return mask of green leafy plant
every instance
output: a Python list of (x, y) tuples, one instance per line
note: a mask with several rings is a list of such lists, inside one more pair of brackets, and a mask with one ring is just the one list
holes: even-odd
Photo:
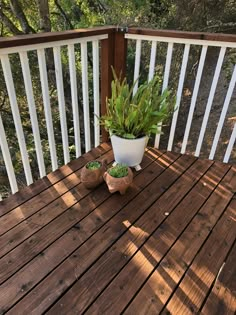
[(125, 77), (122, 81), (118, 78), (113, 70), (114, 79), (111, 86), (112, 90), (112, 95), (107, 101), (106, 105), (108, 113), (100, 118), (100, 122), (111, 135), (116, 135), (128, 139), (135, 139), (147, 135), (156, 134), (160, 132), (158, 125), (158, 123), (165, 121), (173, 111), (175, 102), (169, 90), (166, 90), (161, 94), (160, 80), (156, 75), (150, 82), (146, 82), (138, 87), (137, 91), (134, 96), (133, 93), (136, 82), (130, 87)]
[(98, 161), (92, 161), (88, 163), (87, 162), (86, 168), (91, 170), (95, 170), (100, 168), (101, 167), (101, 163)]
[(113, 177), (117, 178), (121, 178), (127, 176), (128, 174), (128, 169), (127, 165), (123, 164), (119, 164), (119, 163), (117, 164), (113, 167), (109, 169), (108, 168), (108, 173)]

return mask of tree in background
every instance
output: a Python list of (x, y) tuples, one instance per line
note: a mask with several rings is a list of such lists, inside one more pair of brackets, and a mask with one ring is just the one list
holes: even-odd
[(97, 25), (128, 25), (146, 26), (162, 28), (198, 31), (236, 32), (236, 8), (234, 0), (162, 0), (123, 0), (119, 1), (115, 0), (31, 0), (0, 0), (1, 36), (35, 33), (41, 31), (57, 31)]

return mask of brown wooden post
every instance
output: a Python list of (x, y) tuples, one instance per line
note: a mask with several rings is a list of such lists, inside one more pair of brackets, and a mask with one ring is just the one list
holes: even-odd
[[(112, 70), (113, 66), (115, 71), (118, 76), (121, 74), (123, 78), (126, 73), (126, 65), (127, 45), (127, 41), (124, 37), (123, 29), (117, 29), (119, 28), (115, 29), (114, 28), (114, 32), (109, 34), (107, 39), (101, 41), (101, 115), (104, 115), (106, 112), (106, 99), (111, 96), (111, 83), (113, 79)], [(103, 127), (102, 130), (102, 142), (107, 142), (109, 138), (108, 134)]]
[(115, 37), (114, 46), (115, 44), (114, 51), (114, 68), (117, 75), (117, 76), (121, 75), (121, 78), (124, 78), (126, 75), (126, 71), (127, 51), (127, 39), (125, 38), (126, 28), (120, 28), (116, 30)]
[[(106, 114), (106, 99), (110, 97), (111, 93), (111, 89), (112, 75), (111, 67), (114, 63), (114, 33), (108, 35), (108, 38), (101, 41), (101, 108), (100, 115), (102, 115)], [(102, 129), (102, 142), (107, 142), (109, 138), (108, 132), (103, 128)]]

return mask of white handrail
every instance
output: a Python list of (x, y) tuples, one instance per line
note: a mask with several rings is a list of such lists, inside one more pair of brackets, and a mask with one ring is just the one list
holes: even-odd
[(56, 41), (42, 43), (38, 44), (26, 45), (21, 46), (4, 48), (0, 48), (0, 55), (8, 55), (14, 53), (18, 53), (22, 51), (30, 51), (49, 48), (60, 47), (65, 46), (71, 44), (75, 44), (91, 42), (95, 40), (100, 40), (107, 39), (109, 35), (105, 34), (102, 34), (104, 35), (99, 35), (84, 37), (80, 38), (68, 39)]
[(154, 41), (163, 42), (168, 42), (166, 43), (172, 42), (178, 44), (184, 44), (205, 46), (222, 47), (236, 48), (236, 42), (217, 41), (207, 40), (192, 39), (186, 38), (177, 38), (173, 37), (155, 36), (146, 35), (134, 34), (125, 34), (125, 38), (129, 39), (138, 40)]

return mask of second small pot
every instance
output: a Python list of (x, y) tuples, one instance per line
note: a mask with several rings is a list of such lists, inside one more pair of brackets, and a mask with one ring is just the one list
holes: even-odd
[(121, 195), (124, 195), (127, 189), (131, 184), (133, 180), (133, 174), (131, 169), (129, 167), (128, 170), (128, 175), (124, 177), (118, 178), (111, 176), (107, 170), (104, 174), (104, 179), (107, 184), (110, 193), (113, 193), (119, 191)]

